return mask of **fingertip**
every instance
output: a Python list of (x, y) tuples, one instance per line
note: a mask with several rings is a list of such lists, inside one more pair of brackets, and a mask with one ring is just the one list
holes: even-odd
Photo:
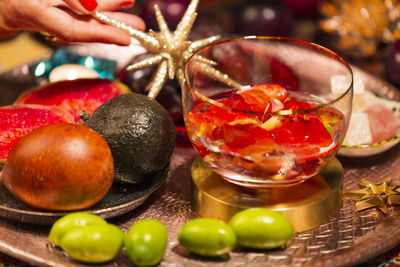
[(88, 11), (91, 12), (95, 11), (96, 7), (97, 9), (98, 4), (96, 0), (79, 0), (80, 4)]
[(120, 9), (124, 9), (132, 7), (134, 5), (134, 1), (132, 0), (130, 1), (124, 1), (121, 3), (120, 3), (119, 7)]
[[(62, 40), (65, 40), (69, 42), (99, 42), (119, 45), (122, 46), (129, 46), (131, 42), (131, 36), (123, 30), (110, 25), (103, 24), (93, 18), (80, 16), (73, 16), (57, 8), (55, 8), (46, 16), (41, 17), (39, 24), (43, 25), (43, 29)], [(114, 12), (110, 12), (110, 17), (123, 21), (127, 24), (139, 30), (143, 31), (145, 28), (145, 24), (143, 20), (137, 16), (125, 13), (114, 14)]]
[[(121, 46), (129, 46), (131, 43), (131, 37), (129, 34), (122, 30), (115, 28), (111, 26), (105, 26), (107, 27), (103, 29), (103, 33), (98, 35), (97, 37), (99, 41), (104, 43), (115, 44)], [(100, 34), (100, 30), (96, 32)]]
[(138, 18), (137, 24), (136, 27), (138, 30), (143, 31), (146, 29), (146, 25), (144, 21), (142, 19)]
[(127, 34), (126, 33), (124, 37), (120, 39), (120, 43), (118, 43), (118, 45), (125, 46), (129, 46), (131, 43), (131, 36), (130, 36)]
[(119, 21), (122, 21), (128, 25), (138, 30), (143, 31), (146, 29), (146, 25), (143, 19), (136, 15), (131, 14), (127, 13), (119, 12), (103, 12), (105, 15), (113, 19), (115, 19)]

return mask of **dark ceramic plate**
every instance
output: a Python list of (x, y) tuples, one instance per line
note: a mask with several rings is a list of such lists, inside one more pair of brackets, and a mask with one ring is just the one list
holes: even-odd
[[(169, 168), (167, 168), (149, 182), (129, 185), (125, 184), (114, 183), (104, 198), (98, 203), (90, 208), (83, 211), (92, 213), (106, 219), (115, 217), (126, 213), (141, 205), (163, 182), (168, 174)], [(4, 186), (0, 186), (0, 216), (10, 220), (24, 223), (46, 225), (51, 225), (60, 217), (68, 213), (69, 212), (50, 212), (37, 210), (27, 206), (12, 196)]]

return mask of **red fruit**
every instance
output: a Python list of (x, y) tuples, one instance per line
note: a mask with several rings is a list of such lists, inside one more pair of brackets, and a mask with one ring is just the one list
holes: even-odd
[[(189, 120), (197, 131), (195, 135), (209, 138), (214, 146), (218, 146), (221, 151), (225, 150), (244, 155), (250, 155), (255, 158), (264, 158), (266, 153), (270, 153), (276, 150), (285, 150), (296, 158), (301, 165), (304, 161), (317, 159), (328, 154), (337, 149), (338, 144), (333, 144), (333, 137), (324, 122), (330, 127), (331, 131), (338, 131), (340, 126), (335, 123), (340, 121), (340, 115), (329, 109), (322, 109), (313, 113), (296, 113), (300, 109), (311, 109), (319, 106), (314, 103), (309, 103), (294, 99), (290, 99), (286, 90), (279, 85), (258, 84), (248, 89), (236, 91), (226, 99), (218, 101), (219, 103), (236, 109), (232, 111), (213, 105), (209, 106), (199, 103), (189, 115)], [(272, 116), (264, 113), (283, 109), (294, 111), (290, 116)], [(238, 111), (242, 109), (253, 111), (257, 115)], [(314, 166), (315, 162), (306, 167)]]
[[(226, 106), (227, 106), (239, 111), (252, 111), (252, 107), (247, 103), (244, 97), (238, 94), (233, 94), (229, 99), (220, 101), (220, 102)], [(212, 108), (211, 106), (210, 109)]]
[(314, 103), (309, 103), (300, 101), (294, 98), (287, 99), (284, 104), (284, 109), (287, 110), (291, 109), (292, 111), (305, 110), (306, 110), (318, 107), (318, 105)]
[(282, 108), (283, 106), (282, 102), (287, 98), (287, 93), (286, 89), (278, 85), (265, 85), (262, 84), (253, 86), (249, 89), (238, 92), (238, 94), (244, 98), (244, 102), (248, 104), (252, 109), (246, 109), (258, 113), (264, 113), (273, 111), (275, 112)]
[(36, 129), (47, 125), (62, 122), (73, 122), (74, 118), (71, 114), (56, 107), (50, 107), (34, 105), (28, 105), (24, 106), (6, 106), (0, 107), (0, 163), (3, 163), (8, 157), (12, 149), (19, 140), (24, 136)]
[(131, 92), (127, 86), (119, 82), (103, 79), (79, 79), (75, 80), (69, 80), (52, 83), (43, 86), (37, 87), (25, 92), (18, 97), (14, 104), (35, 104), (49, 106), (57, 106), (71, 113), (75, 118), (75, 122), (80, 121), (79, 112), (84, 110), (91, 115), (98, 107), (115, 96)]
[(243, 119), (247, 119), (249, 117), (245, 113), (235, 112), (237, 111), (232, 111), (222, 108), (215, 106), (210, 107), (209, 111), (202, 111), (202, 103), (194, 109), (198, 109), (200, 112), (197, 113), (192, 111), (189, 115), (189, 120), (194, 126), (197, 130), (197, 135), (207, 136), (210, 137), (215, 127), (227, 123), (237, 120)]
[(272, 130), (274, 138), (273, 138), (276, 143), (285, 146), (287, 150), (292, 151), (296, 156), (305, 160), (310, 160), (315, 159), (321, 156), (330, 154), (333, 151), (338, 147), (336, 146), (323, 153), (319, 152), (321, 148), (328, 147), (333, 143), (332, 137), (318, 116), (310, 114), (302, 115), (298, 114), (298, 115), (283, 122), (281, 126)]
[(59, 123), (39, 128), (22, 138), (13, 149), (0, 174), (1, 180), (5, 187), (17, 198), (28, 205), (36, 208), (48, 210), (74, 210), (87, 208), (101, 200), (108, 191), (112, 184), (114, 176), (114, 167), (111, 152), (105, 140), (97, 132), (83, 125), (67, 123)]
[(321, 146), (329, 146), (332, 142), (332, 137), (320, 119), (317, 115), (308, 114), (304, 116), (300, 114), (294, 117), (291, 117), (282, 123), (280, 127), (273, 130), (276, 134), (274, 140), (279, 144), (315, 144)]
[(258, 94), (262, 94), (267, 96), (270, 98), (275, 98), (283, 102), (286, 98), (287, 98), (288, 94), (286, 89), (279, 85), (273, 84), (258, 84), (260, 85), (255, 85), (251, 87), (251, 91), (249, 90), (246, 91), (248, 92), (252, 92), (257, 90), (261, 92)]
[(226, 145), (233, 148), (244, 148), (254, 144), (260, 140), (268, 138), (269, 132), (259, 127), (255, 124), (237, 124), (233, 125), (227, 124), (221, 126), (223, 130), (224, 136), (224, 140)]

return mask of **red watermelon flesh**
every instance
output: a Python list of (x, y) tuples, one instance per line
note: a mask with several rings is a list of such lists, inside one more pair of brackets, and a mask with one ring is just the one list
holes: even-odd
[(18, 97), (18, 99), (13, 103), (17, 105), (24, 104), (32, 104), (50, 106), (56, 106), (71, 113), (75, 118), (75, 122), (80, 121), (79, 112), (84, 110), (91, 115), (98, 107), (110, 99), (119, 95), (131, 92), (129, 88), (123, 84), (117, 81), (113, 81), (105, 79), (78, 79), (76, 80), (68, 80), (47, 84), (43, 86), (37, 87), (25, 92)]
[(389, 108), (382, 104), (377, 103), (367, 108), (364, 112), (368, 115), (369, 125), (372, 137), (373, 143), (381, 142), (395, 136), (399, 127), (400, 123), (398, 119), (395, 115)]
[(50, 107), (34, 105), (26, 105), (24, 106), (6, 106), (0, 107), (0, 163), (3, 163), (7, 158), (12, 149), (21, 138), (34, 130), (43, 126), (63, 122), (73, 122), (74, 118), (71, 114), (56, 107)]

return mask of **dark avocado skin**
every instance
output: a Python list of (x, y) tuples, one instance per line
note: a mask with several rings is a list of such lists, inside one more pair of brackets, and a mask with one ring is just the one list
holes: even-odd
[(111, 150), (114, 160), (115, 176), (114, 181), (125, 183), (137, 183), (148, 180), (169, 166), (170, 159), (175, 146), (175, 129), (173, 121), (166, 110), (156, 101), (151, 99), (144, 95), (133, 93), (118, 96), (108, 101), (98, 108), (89, 119), (85, 121), (85, 125), (93, 129), (103, 136), (107, 142)]

